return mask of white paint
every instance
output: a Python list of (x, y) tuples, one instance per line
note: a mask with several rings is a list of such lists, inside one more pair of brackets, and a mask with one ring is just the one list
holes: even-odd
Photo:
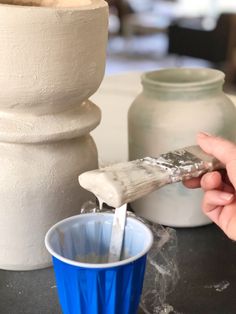
[[(133, 103), (129, 112), (129, 126), (130, 158), (131, 160), (148, 156), (155, 157), (165, 152), (174, 150), (179, 148), (196, 144), (196, 136), (199, 131), (205, 131), (214, 134), (221, 135), (232, 140), (236, 141), (236, 111), (234, 106), (230, 99), (226, 97), (222, 91), (221, 86), (223, 82), (223, 73), (208, 69), (169, 69), (150, 74), (144, 80), (144, 92), (139, 95)], [(152, 221), (166, 225), (181, 227), (186, 227), (203, 225), (209, 223), (208, 218), (201, 211), (202, 192), (199, 190), (189, 190), (183, 187), (182, 183), (176, 183), (176, 184), (165, 187), (133, 203), (132, 206), (136, 213)], [(150, 86), (147, 82), (151, 82)]]
[(214, 289), (218, 292), (221, 292), (228, 288), (230, 286), (230, 282), (229, 282), (225, 280), (224, 280), (220, 282), (219, 283), (210, 285), (206, 285), (205, 288), (210, 289)]
[(76, 8), (61, 8), (12, 5), (0, 4), (0, 69), (0, 82), (1, 86), (0, 101), (0, 187), (0, 267), (4, 269), (23, 270), (42, 268), (50, 265), (51, 259), (44, 246), (44, 237), (49, 227), (64, 218), (79, 213), (81, 205), (91, 198), (90, 194), (78, 185), (78, 174), (97, 167), (97, 149), (89, 132), (99, 124), (101, 116), (100, 110), (91, 102), (86, 99), (96, 91), (104, 75), (108, 17), (108, 6), (103, 0), (98, 0), (87, 6), (83, 5)]
[(120, 260), (121, 256), (123, 242), (125, 227), (126, 222), (127, 204), (125, 204), (120, 207), (115, 209), (115, 213), (113, 219), (112, 231), (109, 249), (109, 254), (108, 261), (111, 262), (116, 262)]
[(104, 201), (99, 197), (97, 197), (98, 203), (99, 209), (98, 207), (99, 211), (102, 211), (104, 203)]

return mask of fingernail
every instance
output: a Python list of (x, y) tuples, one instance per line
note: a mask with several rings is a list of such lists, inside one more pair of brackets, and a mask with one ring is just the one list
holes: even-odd
[(207, 138), (205, 137), (213, 136), (209, 133), (205, 132), (199, 132), (197, 136), (203, 138)]
[(234, 197), (234, 195), (229, 193), (221, 193), (220, 196), (221, 199), (225, 201), (231, 201)]

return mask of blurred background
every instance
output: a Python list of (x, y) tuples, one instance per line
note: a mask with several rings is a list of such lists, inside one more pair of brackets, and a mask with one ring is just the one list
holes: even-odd
[(226, 87), (236, 92), (236, 0), (108, 0), (110, 8), (109, 35), (106, 74), (113, 74), (122, 72), (137, 71), (145, 71), (167, 67), (209, 67), (219, 69), (225, 72), (226, 76)]

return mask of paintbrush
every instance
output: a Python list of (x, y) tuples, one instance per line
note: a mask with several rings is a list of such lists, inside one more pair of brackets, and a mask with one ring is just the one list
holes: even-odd
[(203, 152), (199, 146), (190, 146), (184, 148), (169, 152), (161, 155), (155, 158), (148, 157), (128, 162), (117, 163), (100, 169), (86, 172), (79, 176), (79, 181), (81, 186), (95, 194), (100, 199), (107, 204), (113, 207), (119, 207), (123, 204), (131, 202), (154, 191), (165, 185), (200, 176), (205, 173), (214, 170), (220, 169), (225, 167), (217, 159)]

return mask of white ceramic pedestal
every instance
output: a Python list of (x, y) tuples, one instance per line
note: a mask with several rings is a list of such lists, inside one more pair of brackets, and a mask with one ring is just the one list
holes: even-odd
[(97, 106), (87, 100), (98, 88), (104, 75), (108, 17), (107, 4), (102, 0), (95, 0), (92, 5), (69, 8), (39, 7), (0, 4), (0, 87), (0, 195), (0, 268), (14, 270), (25, 270), (42, 268), (50, 265), (51, 260), (44, 246), (44, 237), (46, 232), (53, 224), (66, 217), (79, 213), (81, 205), (92, 196), (79, 186), (77, 178), (80, 173), (97, 167), (97, 150), (94, 142), (89, 133), (100, 123), (101, 113)]

